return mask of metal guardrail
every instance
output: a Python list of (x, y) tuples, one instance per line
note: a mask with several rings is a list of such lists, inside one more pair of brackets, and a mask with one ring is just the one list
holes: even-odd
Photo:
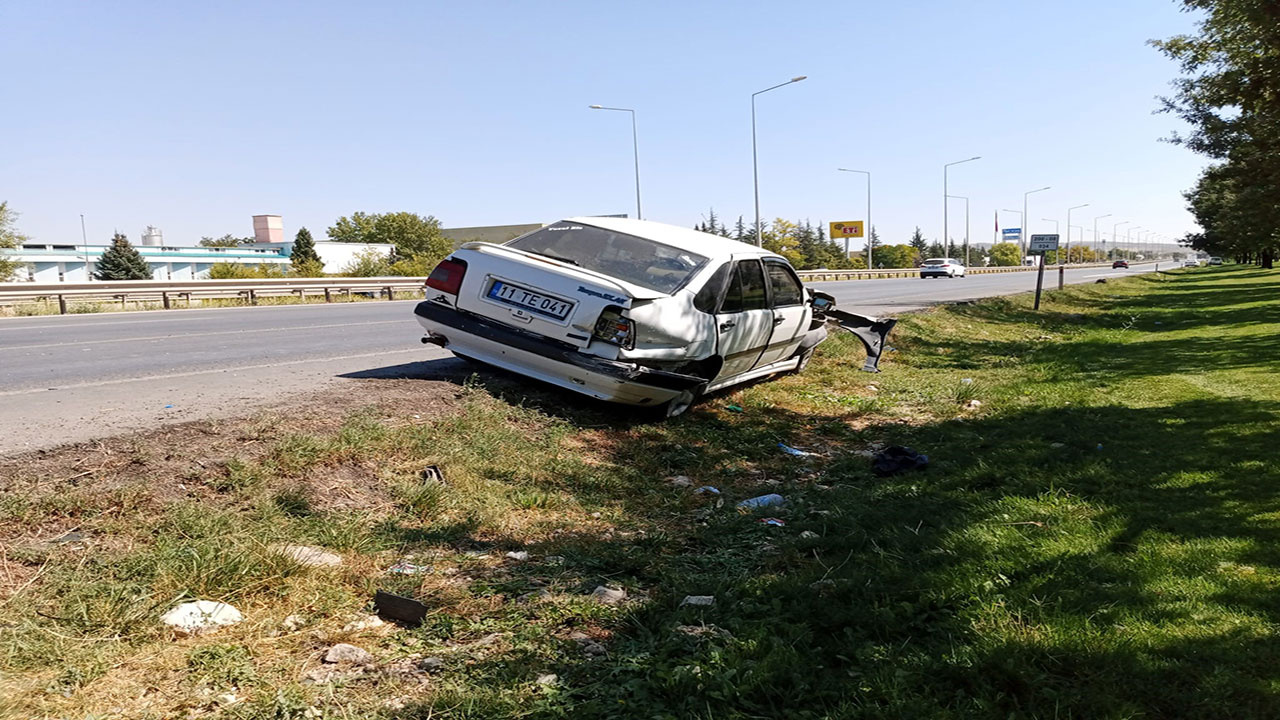
[(94, 300), (119, 301), (123, 307), (128, 302), (160, 302), (167, 310), (177, 301), (185, 301), (188, 305), (194, 299), (214, 299), (241, 298), (254, 305), (260, 298), (288, 296), (322, 296), (330, 303), (334, 298), (355, 293), (372, 293), (390, 300), (398, 299), (396, 294), (424, 294), (426, 277), (371, 277), (366, 278), (299, 278), (165, 281), (110, 281), (46, 284), (18, 283), (0, 283), (0, 305), (28, 302), (47, 302), (56, 300), (61, 314), (68, 313), (68, 300)]
[[(868, 270), (820, 270), (796, 271), (800, 278), (805, 281), (829, 281), (892, 278), (914, 277), (919, 275), (920, 268), (892, 268)], [(991, 267), (966, 267), (966, 274), (986, 274), (1016, 272), (1035, 271), (1037, 266), (995, 266)], [(1111, 262), (1101, 263), (1075, 264), (1066, 265), (1066, 269), (1082, 269), (1111, 266)], [(1047, 270), (1058, 267), (1058, 264), (1051, 263), (1045, 266)]]

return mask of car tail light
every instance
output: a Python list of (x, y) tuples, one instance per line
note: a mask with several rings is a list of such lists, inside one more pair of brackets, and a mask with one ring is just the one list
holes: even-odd
[(631, 350), (634, 346), (635, 328), (634, 321), (621, 315), (622, 309), (616, 306), (609, 306), (601, 314), (597, 321), (593, 335), (597, 339)]
[(426, 286), (453, 295), (458, 295), (467, 267), (465, 260), (445, 259), (434, 268), (426, 282)]

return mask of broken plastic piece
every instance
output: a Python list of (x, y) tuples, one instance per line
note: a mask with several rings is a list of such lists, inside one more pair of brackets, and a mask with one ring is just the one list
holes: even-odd
[(730, 411), (740, 413), (745, 411), (741, 406), (731, 404), (726, 406), (726, 409)]
[(445, 482), (442, 472), (439, 467), (434, 464), (423, 469), (420, 475), (422, 482), (436, 482), (444, 484)]
[(868, 372), (879, 372), (878, 363), (883, 352), (890, 349), (886, 343), (887, 336), (898, 320), (890, 318), (882, 319), (832, 309), (824, 313), (829, 322), (852, 334), (862, 342), (867, 353), (867, 357), (862, 370)]
[(785, 502), (783, 496), (773, 493), (741, 501), (735, 506), (739, 509), (748, 510), (760, 508), (782, 506)]
[(412, 575), (430, 572), (431, 567), (427, 565), (420, 565), (412, 563), (407, 560), (400, 560), (386, 571), (390, 574), (397, 574)]
[(720, 491), (716, 488), (712, 486), (701, 486), (693, 491), (694, 494), (701, 495), (705, 494), (714, 495), (719, 495)]
[(769, 517), (771, 518), (763, 518), (758, 521), (761, 523), (769, 526), (780, 527), (785, 526), (785, 522), (781, 519), (775, 518)]
[(420, 625), (428, 612), (427, 606), (420, 602), (409, 598), (377, 590), (374, 599), (375, 610), (380, 617), (413, 626)]
[(778, 447), (788, 454), (791, 455), (800, 457), (817, 456), (817, 453), (801, 450), (782, 443), (778, 443)]

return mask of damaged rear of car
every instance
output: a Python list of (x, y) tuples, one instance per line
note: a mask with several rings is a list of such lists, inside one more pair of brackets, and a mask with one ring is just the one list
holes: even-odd
[(811, 296), (785, 259), (756, 247), (717, 236), (651, 222), (611, 218), (573, 218), (546, 226), (503, 245), (467, 243), (439, 264), (428, 281), (427, 299), (414, 310), (427, 335), (423, 340), (447, 348), (460, 357), (476, 360), (606, 401), (659, 409), (666, 417), (681, 414), (703, 393), (783, 371), (802, 369), (826, 332), (821, 314), (815, 315)]

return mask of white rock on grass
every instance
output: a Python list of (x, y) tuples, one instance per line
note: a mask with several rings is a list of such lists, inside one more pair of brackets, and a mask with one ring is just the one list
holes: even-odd
[(163, 624), (182, 634), (195, 634), (238, 623), (244, 619), (240, 611), (228, 604), (214, 601), (201, 600), (180, 604), (162, 615), (160, 619)]
[(712, 606), (715, 602), (715, 596), (707, 595), (691, 595), (685, 596), (680, 605), (681, 607), (686, 606)]
[(340, 643), (333, 646), (328, 650), (323, 658), (324, 663), (342, 663), (356, 665), (368, 665), (374, 663), (374, 658), (368, 651), (353, 645), (345, 643)]
[(599, 586), (591, 593), (591, 598), (598, 603), (606, 605), (617, 605), (621, 603), (626, 599), (627, 595), (625, 589), (610, 588), (603, 586)]
[(538, 676), (535, 682), (539, 685), (555, 685), (559, 679), (557, 674), (549, 673), (545, 674), (542, 674)]
[(526, 551), (510, 551), (505, 554), (506, 558), (516, 561), (521, 562), (529, 560), (529, 553)]
[(819, 538), (818, 533), (809, 530), (805, 530), (798, 535), (802, 539), (815, 539)]
[(380, 628), (388, 624), (377, 616), (366, 616), (349, 623), (343, 627), (343, 632), (359, 632), (364, 630)]
[(324, 567), (336, 567), (341, 565), (343, 561), (339, 555), (312, 546), (278, 544), (270, 546), (272, 551), (282, 556), (286, 557), (303, 566), (319, 568)]
[(673, 486), (678, 487), (690, 487), (693, 483), (692, 479), (687, 476), (679, 475), (667, 479), (667, 482)]

